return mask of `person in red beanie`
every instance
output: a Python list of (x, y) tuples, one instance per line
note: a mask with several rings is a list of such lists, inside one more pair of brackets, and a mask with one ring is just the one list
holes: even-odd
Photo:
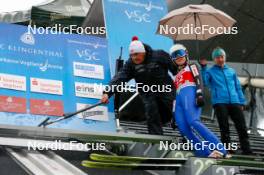
[[(130, 57), (126, 62), (124, 66), (119, 73), (115, 76), (113, 78), (109, 84), (109, 88), (104, 92), (102, 97), (101, 102), (108, 103), (108, 99), (116, 92), (115, 85), (119, 85), (123, 82), (127, 82), (134, 78), (138, 86), (138, 91), (142, 99), (144, 106), (145, 111), (145, 115), (147, 119), (148, 130), (150, 134), (161, 135), (163, 134), (162, 128), (162, 124), (169, 122), (172, 118), (173, 114), (172, 110), (173, 106), (173, 102), (175, 94), (175, 89), (172, 78), (168, 73), (169, 70), (173, 74), (177, 73), (176, 72), (174, 65), (170, 58), (170, 55), (166, 52), (162, 50), (154, 50), (149, 46), (139, 41), (137, 37), (133, 37), (131, 42), (129, 46), (129, 51)], [(141, 87), (145, 86), (149, 87), (148, 91), (142, 88)]]

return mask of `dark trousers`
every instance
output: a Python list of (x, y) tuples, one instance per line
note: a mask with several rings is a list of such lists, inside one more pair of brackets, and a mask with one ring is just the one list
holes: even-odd
[(230, 143), (230, 133), (228, 119), (228, 115), (231, 118), (235, 125), (235, 127), (238, 133), (240, 144), (241, 150), (242, 148), (243, 153), (251, 153), (250, 145), (249, 143), (246, 124), (243, 112), (241, 109), (239, 104), (218, 104), (214, 105), (215, 112), (219, 125), (221, 133), (221, 139), (223, 143)]
[(169, 122), (172, 118), (173, 114), (172, 110), (173, 106), (173, 95), (167, 95), (161, 96), (145, 94), (142, 94), (141, 97), (144, 105), (145, 113), (145, 114), (147, 121), (148, 130), (149, 134), (159, 135), (163, 135), (162, 124)]

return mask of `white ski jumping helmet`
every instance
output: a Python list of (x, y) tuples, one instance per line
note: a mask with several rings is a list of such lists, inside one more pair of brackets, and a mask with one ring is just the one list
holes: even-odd
[(173, 45), (170, 49), (170, 54), (171, 58), (173, 61), (180, 57), (186, 57), (186, 61), (188, 61), (188, 55), (187, 50), (185, 46), (181, 44), (177, 44)]

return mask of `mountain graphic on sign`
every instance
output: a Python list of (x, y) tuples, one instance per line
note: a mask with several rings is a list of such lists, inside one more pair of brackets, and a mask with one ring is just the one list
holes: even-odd
[(12, 103), (13, 101), (12, 97), (8, 97), (6, 100), (7, 102)]
[(35, 40), (33, 35), (30, 33), (24, 33), (20, 38), (21, 41), (26, 44), (33, 45), (35, 44)]
[(48, 100), (47, 99), (44, 103), (45, 106), (50, 106), (50, 104)]

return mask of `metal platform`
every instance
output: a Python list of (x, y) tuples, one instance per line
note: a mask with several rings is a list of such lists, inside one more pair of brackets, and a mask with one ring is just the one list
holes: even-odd
[(27, 126), (28, 127), (22, 126), (0, 125), (0, 136), (4, 137), (21, 138), (39, 139), (52, 140), (60, 139), (61, 140), (65, 140), (74, 139), (79, 140), (84, 142), (97, 141), (103, 142), (104, 141), (109, 141), (114, 142), (112, 141), (125, 142), (135, 142), (158, 143), (161, 141), (169, 141), (173, 140), (173, 137), (169, 136), (163, 136), (144, 134), (127, 133), (123, 132), (117, 133), (92, 132), (90, 131), (86, 132), (82, 131), (77, 131), (62, 129), (47, 128)]
[[(147, 128), (145, 124), (132, 122), (127, 122), (121, 121), (121, 126), (126, 132), (113, 133), (93, 132), (88, 132), (68, 130), (49, 128), (2, 125), (0, 125), (0, 146), (8, 159), (10, 165), (13, 164), (13, 171), (19, 172), (19, 174), (61, 174), (65, 175), (78, 174), (93, 174), (91, 175), (108, 174), (118, 175), (124, 174), (131, 175), (137, 174), (148, 175), (152, 174), (159, 175), (175, 175), (186, 173), (190, 175), (198, 174), (197, 175), (217, 174), (217, 172), (225, 172), (229, 175), (233, 175), (232, 170), (237, 173), (250, 172), (262, 172), (264, 168), (256, 168), (244, 166), (243, 167), (223, 165), (220, 165), (210, 159), (197, 158), (193, 157), (189, 157), (194, 155), (190, 152), (184, 151), (167, 151), (159, 150), (159, 142), (162, 141), (177, 142), (177, 139), (181, 139), (181, 135), (177, 130), (175, 131), (168, 127), (164, 127), (164, 136), (151, 135), (147, 134)], [(81, 166), (81, 161), (87, 159), (90, 153), (86, 150), (80, 149), (49, 151), (28, 150), (28, 142), (36, 142), (40, 144), (54, 143), (55, 140), (59, 140), (63, 143), (68, 143), (71, 141), (77, 141), (83, 143), (90, 143), (103, 142), (115, 145), (117, 148), (122, 147), (122, 151), (117, 153), (128, 155), (167, 158), (189, 158), (189, 159), (178, 171), (174, 170), (165, 171), (153, 170), (130, 171), (122, 170), (103, 170), (87, 169)], [(257, 135), (250, 134), (250, 140), (254, 153), (264, 154), (264, 147), (263, 149), (264, 138)], [(206, 125), (218, 135), (219, 135), (219, 131), (218, 127), (215, 123), (205, 122)], [(237, 133), (232, 125), (231, 130), (232, 141), (238, 141)]]

